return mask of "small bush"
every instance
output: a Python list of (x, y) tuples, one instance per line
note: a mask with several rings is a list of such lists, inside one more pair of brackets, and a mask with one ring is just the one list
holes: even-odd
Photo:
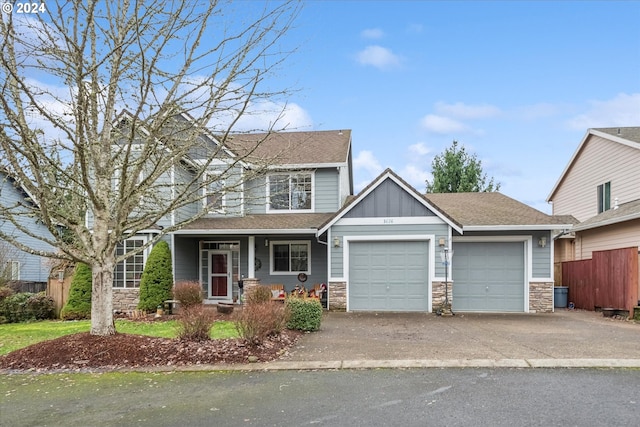
[(15, 293), (10, 287), (5, 286), (1, 286), (0, 289), (0, 301), (1, 301)]
[(16, 293), (6, 298), (0, 302), (0, 317), (2, 317), (4, 322), (9, 323), (14, 323), (27, 321), (31, 319), (30, 313), (28, 312), (27, 301), (34, 294), (28, 293)]
[(175, 284), (173, 291), (173, 298), (179, 301), (182, 308), (186, 308), (202, 304), (203, 300), (201, 283), (195, 281), (183, 281)]
[(281, 333), (287, 324), (288, 316), (288, 311), (283, 303), (269, 301), (266, 302), (247, 304), (243, 306), (242, 310), (234, 315), (235, 325), (240, 337), (244, 339), (246, 343), (253, 346), (261, 344), (267, 337)]
[(83, 263), (77, 265), (71, 282), (68, 301), (62, 309), (60, 315), (63, 320), (75, 320), (90, 319), (91, 314), (92, 273), (90, 267)]
[(195, 341), (204, 341), (210, 339), (210, 331), (215, 320), (212, 311), (201, 305), (194, 305), (183, 308), (181, 315), (177, 322), (178, 334), (178, 338), (182, 340)]
[(271, 302), (271, 298), (272, 296), (270, 288), (268, 286), (261, 285), (250, 288), (245, 295), (247, 305), (248, 304), (251, 304)]
[(158, 305), (162, 305), (167, 300), (171, 298), (171, 292), (173, 283), (173, 279), (171, 253), (168, 243), (164, 241), (159, 241), (153, 248), (150, 253), (144, 268), (140, 283), (140, 299), (137, 308), (148, 312), (155, 311)]
[(44, 292), (39, 292), (41, 293), (34, 294), (29, 297), (26, 303), (27, 304), (27, 308), (31, 315), (37, 320), (53, 319), (55, 312), (55, 304), (53, 299), (45, 294)]
[(320, 327), (322, 316), (322, 305), (318, 299), (288, 298), (285, 303), (286, 304), (290, 314), (286, 327), (289, 329), (304, 331), (317, 331)]

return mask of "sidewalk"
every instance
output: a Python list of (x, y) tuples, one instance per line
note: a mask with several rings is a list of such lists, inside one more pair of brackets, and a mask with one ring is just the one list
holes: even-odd
[(426, 313), (325, 313), (320, 331), (304, 335), (292, 350), (277, 362), (239, 366), (240, 369), (312, 369), (454, 367), (625, 367), (640, 368), (640, 324), (617, 319), (604, 318), (601, 313), (560, 309), (556, 313), (538, 314), (458, 314), (452, 317), (441, 317)]

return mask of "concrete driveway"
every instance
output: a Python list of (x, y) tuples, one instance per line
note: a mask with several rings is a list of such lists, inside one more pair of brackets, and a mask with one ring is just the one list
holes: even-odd
[(360, 361), (359, 366), (368, 367), (376, 364), (367, 361), (405, 361), (404, 365), (413, 366), (409, 361), (428, 360), (427, 366), (435, 361), (470, 360), (513, 360), (524, 361), (529, 366), (537, 363), (541, 366), (565, 366), (560, 361), (574, 360), (566, 366), (588, 366), (593, 365), (583, 360), (617, 360), (621, 366), (640, 366), (640, 324), (618, 319), (604, 318), (601, 313), (560, 309), (554, 313), (542, 314), (458, 314), (452, 317), (440, 317), (432, 314), (418, 313), (325, 313), (320, 331), (305, 335), (282, 361), (301, 362)]

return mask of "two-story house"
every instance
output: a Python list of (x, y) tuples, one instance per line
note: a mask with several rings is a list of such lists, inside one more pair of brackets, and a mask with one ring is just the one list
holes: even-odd
[(552, 203), (554, 215), (572, 215), (579, 223), (571, 229), (576, 235), (558, 239), (556, 245), (557, 262), (573, 260), (590, 259), (593, 251), (640, 246), (640, 127), (627, 127), (623, 128), (600, 128), (588, 130), (546, 200)]
[[(14, 215), (20, 226), (36, 235), (45, 236), (50, 235), (47, 229), (33, 212), (37, 212), (38, 208), (33, 199), (17, 181), (0, 169), (0, 233), (15, 239), (20, 243), (37, 251), (54, 251), (51, 246), (21, 231), (17, 226), (2, 215), (2, 209), (11, 209), (13, 213), (22, 212), (22, 215)], [(3, 279), (18, 284), (23, 283), (35, 283), (39, 286), (30, 286), (24, 289), (44, 289), (48, 280), (52, 265), (47, 258), (20, 250), (0, 237), (0, 263), (0, 273)]]
[[(239, 294), (239, 283), (282, 284), (287, 292), (301, 284), (309, 288), (315, 284), (326, 284), (328, 292), (328, 308), (332, 310), (403, 311), (435, 311), (447, 298), (455, 311), (514, 312), (553, 312), (553, 259), (552, 230), (571, 226), (555, 218), (498, 193), (422, 194), (389, 169), (356, 195), (353, 190), (351, 130), (333, 130), (242, 135), (227, 139), (224, 149), (218, 150), (219, 161), (209, 161), (209, 173), (220, 173), (224, 168), (224, 185), (207, 187), (201, 202), (182, 206), (157, 224), (158, 228), (147, 230), (123, 243), (122, 250), (141, 245), (162, 227), (171, 226), (175, 221), (200, 213), (205, 215), (164, 236), (172, 250), (175, 281), (194, 280), (201, 283), (207, 303), (230, 302)], [(144, 252), (119, 266), (114, 283), (114, 308), (122, 310), (136, 293), (146, 256)], [(250, 146), (251, 156), (245, 159), (271, 158), (264, 173), (247, 178), (255, 166), (248, 159), (229, 171), (225, 157), (245, 154)], [(189, 179), (187, 169), (171, 173), (172, 186)], [(205, 160), (193, 151), (187, 163), (196, 164)], [(216, 136), (204, 133), (207, 143), (217, 145)]]

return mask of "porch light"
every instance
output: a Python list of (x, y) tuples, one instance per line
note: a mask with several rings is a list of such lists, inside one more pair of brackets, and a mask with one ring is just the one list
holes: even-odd
[(340, 238), (338, 237), (334, 237), (333, 240), (333, 246), (336, 248), (340, 247)]
[(265, 238), (265, 247), (268, 247), (269, 245), (269, 239), (267, 238)]
[(538, 241), (538, 245), (543, 248), (546, 247), (547, 240), (546, 236), (542, 236)]

